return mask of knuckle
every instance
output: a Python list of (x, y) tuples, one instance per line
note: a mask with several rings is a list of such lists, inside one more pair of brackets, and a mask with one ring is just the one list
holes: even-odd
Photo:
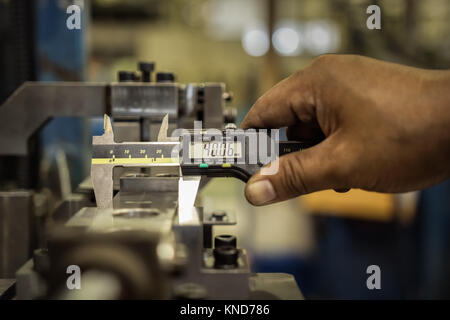
[(306, 71), (303, 69), (299, 69), (301, 70), (298, 70), (291, 75), (288, 79), (290, 80), (288, 81), (297, 81), (299, 79), (303, 79), (305, 77)]
[(315, 67), (329, 66), (329, 65), (334, 63), (337, 58), (337, 56), (332, 54), (323, 54), (325, 55), (321, 55), (315, 58), (310, 65), (310, 66), (314, 68)]
[(284, 94), (286, 100), (293, 110), (304, 109), (305, 106), (311, 106), (315, 104), (316, 98), (315, 82), (316, 75), (309, 70), (301, 69), (292, 74), (289, 81), (290, 85), (285, 95)]

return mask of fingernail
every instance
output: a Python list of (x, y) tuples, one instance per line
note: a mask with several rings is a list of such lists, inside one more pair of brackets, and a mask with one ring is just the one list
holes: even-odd
[(275, 200), (276, 194), (274, 188), (269, 180), (261, 180), (250, 184), (247, 188), (247, 195), (251, 203), (255, 205), (262, 205), (271, 201)]

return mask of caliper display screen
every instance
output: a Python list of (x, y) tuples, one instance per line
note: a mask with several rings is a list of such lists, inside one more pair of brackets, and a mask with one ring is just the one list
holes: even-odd
[(207, 159), (230, 158), (241, 158), (243, 153), (242, 152), (242, 143), (238, 141), (214, 141), (206, 142), (191, 142), (189, 149), (189, 155), (191, 159)]

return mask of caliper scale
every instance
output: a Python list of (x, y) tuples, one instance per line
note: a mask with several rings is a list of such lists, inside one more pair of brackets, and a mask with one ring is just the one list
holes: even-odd
[[(180, 177), (196, 177), (200, 176), (215, 177), (235, 177), (245, 182), (263, 166), (271, 162), (281, 155), (302, 150), (316, 144), (311, 142), (281, 141), (274, 144), (274, 140), (267, 135), (262, 135), (256, 130), (248, 132), (239, 131), (215, 130), (215, 136), (206, 129), (195, 135), (193, 131), (187, 131), (178, 138), (167, 137), (168, 115), (163, 119), (157, 142), (128, 142), (118, 143), (114, 142), (114, 135), (109, 117), (105, 114), (104, 123), (105, 132), (103, 136), (93, 136), (93, 150), (91, 175), (98, 208), (104, 208), (112, 206), (113, 188), (113, 168), (117, 166), (128, 167), (146, 167), (165, 166), (180, 167)], [(259, 154), (260, 148), (266, 149), (267, 157), (261, 158)], [(254, 150), (249, 147), (254, 147), (256, 142), (258, 150)]]

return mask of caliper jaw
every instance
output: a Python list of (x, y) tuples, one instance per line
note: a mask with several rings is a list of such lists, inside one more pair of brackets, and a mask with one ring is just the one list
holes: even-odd
[[(97, 207), (102, 208), (112, 208), (113, 188), (113, 174), (114, 164), (91, 164), (91, 176)], [(109, 117), (105, 113), (104, 118), (104, 134), (100, 136), (93, 136), (93, 145), (114, 144), (114, 134), (112, 128), (111, 122)]]
[[(120, 162), (120, 160), (135, 160), (133, 159), (114, 158), (108, 159), (93, 159), (91, 166), (91, 177), (97, 205), (98, 208), (112, 208), (113, 202), (113, 173), (114, 167), (119, 165), (128, 166), (148, 166), (157, 165), (156, 162), (146, 161), (151, 159), (154, 155), (151, 154), (149, 159), (145, 153), (145, 158), (136, 159), (138, 162)], [(127, 143), (123, 144), (114, 142), (114, 135), (110, 119), (106, 114), (104, 120), (104, 134), (101, 136), (93, 136), (93, 144), (94, 148), (105, 145), (110, 147), (131, 149), (137, 145), (141, 145), (142, 152), (146, 148), (154, 150), (159, 148), (163, 154), (163, 148), (170, 148), (175, 147), (177, 143), (174, 138), (167, 137), (168, 119), (168, 114), (164, 117), (158, 137), (158, 142), (138, 143)], [(178, 207), (180, 224), (187, 224), (196, 223), (200, 218), (194, 216), (194, 204), (200, 182), (201, 177), (192, 175), (183, 177), (181, 170), (179, 170), (179, 188)], [(173, 160), (165, 163), (160, 161), (158, 165), (180, 166), (178, 158), (174, 159), (168, 158)], [(153, 159), (156, 160), (165, 160), (166, 158)]]

